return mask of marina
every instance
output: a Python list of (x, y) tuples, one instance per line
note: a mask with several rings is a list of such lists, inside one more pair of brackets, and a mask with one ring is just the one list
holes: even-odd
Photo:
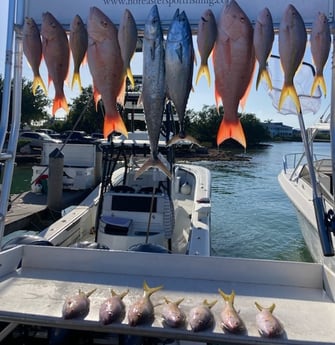
[[(9, 5), (8, 50), (15, 44), (15, 52), (6, 65), (2, 115), (8, 115), (11, 65), (14, 61), (13, 115), (8, 146), (0, 157), (4, 163), (0, 209), (0, 240), (4, 238), (8, 199), (14, 165), (21, 110), (22, 58), (24, 53), (29, 60), (28, 28), (35, 29), (35, 43), (40, 43), (51, 80), (55, 86), (52, 114), (61, 108), (68, 112), (68, 106), (63, 89), (67, 66), (63, 58), (74, 52), (72, 18), (80, 26), (79, 14), (88, 18), (85, 29), (88, 36), (79, 46), (87, 46), (88, 63), (93, 80), (96, 105), (101, 96), (104, 107), (104, 138), (110, 137), (101, 144), (101, 156), (95, 147), (43, 145), (41, 165), (33, 166), (32, 193), (46, 193), (48, 209), (57, 211), (61, 215), (37, 234), (42, 243), (35, 243), (36, 237), (28, 235), (12, 239), (9, 247), (0, 251), (0, 321), (4, 323), (0, 335), (0, 341), (23, 344), (43, 334), (42, 344), (66, 343), (73, 332), (78, 331), (76, 342), (81, 343), (87, 333), (93, 332), (86, 340), (93, 344), (103, 343), (156, 345), (161, 344), (308, 344), (334, 344), (335, 336), (332, 325), (335, 314), (335, 271), (323, 262), (310, 263), (284, 260), (270, 260), (212, 255), (212, 177), (215, 173), (208, 162), (175, 162), (174, 147), (177, 143), (199, 144), (186, 132), (185, 115), (188, 95), (192, 88), (193, 58), (192, 35), (200, 34), (201, 11), (208, 11), (206, 3), (179, 9), (176, 5), (166, 8), (155, 5), (133, 6), (136, 22), (122, 5), (115, 12), (110, 8), (99, 9), (92, 0), (84, 0), (79, 9), (76, 2), (67, 5), (66, 14), (62, 9), (62, 1), (54, 3), (38, 0), (14, 1)], [(231, 137), (246, 149), (246, 138), (237, 113), (240, 101), (246, 92), (255, 61), (254, 51), (257, 45), (253, 40), (253, 23), (259, 24), (258, 13), (267, 4), (273, 16), (272, 34), (279, 29), (279, 47), (284, 74), (293, 76), (301, 61), (306, 46), (307, 32), (319, 10), (325, 11), (324, 17), (331, 23), (334, 3), (313, 2), (308, 4), (299, 0), (279, 5), (259, 0), (258, 9), (242, 0), (240, 4), (232, 0), (213, 10), (217, 20), (217, 36), (212, 42), (217, 105), (222, 101), (225, 112), (217, 133), (217, 146)], [(132, 79), (123, 50), (125, 41), (117, 35), (124, 30), (120, 18), (141, 34), (132, 41), (135, 51), (139, 36), (144, 60), (141, 82), (143, 107), (131, 105), (132, 112), (124, 114), (135, 118), (134, 111), (139, 110), (147, 130), (128, 132), (116, 104), (127, 74), (131, 84)], [(304, 147), (308, 154), (301, 104), (291, 78), (286, 78), (275, 107), (285, 112), (287, 104), (298, 113)], [(102, 326), (100, 311), (104, 299), (121, 292), (126, 313), (119, 321)], [(185, 324), (173, 328), (162, 321), (163, 304), (174, 301), (186, 316)], [(78, 203), (63, 210), (63, 191), (89, 190), (88, 195)], [(244, 238), (240, 232), (248, 232), (248, 221), (238, 228), (221, 227), (221, 236), (231, 236), (241, 248)], [(333, 253), (331, 237), (320, 231), (320, 240), (329, 250), (326, 255)], [(8, 126), (8, 116), (2, 116), (0, 125), (1, 140)], [(239, 315), (246, 327), (233, 329), (234, 315)], [(33, 89), (43, 85), (35, 72)], [(172, 130), (175, 110), (178, 116), (178, 127)], [(266, 244), (270, 232), (260, 234)], [(242, 202), (232, 213), (243, 212)], [(236, 40), (231, 38), (240, 30), (243, 34)], [(294, 62), (287, 47), (296, 52)], [(316, 98), (321, 97), (321, 86), (317, 88)], [(231, 58), (221, 60), (218, 55), (227, 55)], [(50, 62), (57, 58), (58, 69)], [(293, 27), (292, 37), (285, 33)], [(287, 96), (292, 102), (285, 103)]]

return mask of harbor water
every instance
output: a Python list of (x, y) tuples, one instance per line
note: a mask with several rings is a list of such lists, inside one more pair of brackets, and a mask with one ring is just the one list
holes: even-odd
[[(282, 143), (272, 143), (262, 149), (248, 150), (244, 155), (250, 159), (241, 161), (204, 161), (195, 163), (210, 168), (212, 175), (212, 232), (211, 237), (212, 255), (249, 258), (297, 261), (312, 261), (301, 234), (293, 205), (280, 188), (277, 177), (282, 168), (282, 161), (284, 154), (293, 152), (297, 153), (303, 151), (303, 143), (284, 142)], [(30, 189), (32, 170), (31, 166), (16, 166), (11, 193), (18, 193)], [(315, 153), (330, 154), (330, 143), (317, 143), (315, 147)]]

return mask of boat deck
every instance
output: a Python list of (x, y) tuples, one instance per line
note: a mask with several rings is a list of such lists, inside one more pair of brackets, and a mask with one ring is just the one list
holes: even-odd
[[(323, 284), (326, 288), (335, 286), (335, 276), (319, 264), (216, 257), (206, 257), (130, 252), (118, 252), (99, 250), (52, 247), (20, 246), (0, 254), (0, 321), (24, 324), (122, 334), (129, 334), (203, 342), (230, 344), (335, 344), (335, 330), (332, 323), (335, 318), (335, 306), (331, 292), (324, 291)], [(129, 289), (129, 293), (124, 299), (127, 308), (133, 301), (143, 294), (142, 286), (145, 279), (150, 287), (163, 284), (165, 288), (152, 295), (152, 301), (155, 306), (155, 321), (150, 325), (129, 327), (126, 319), (121, 323), (104, 326), (99, 323), (98, 318), (100, 304), (109, 296), (111, 287), (119, 293)], [(165, 328), (162, 324), (161, 311), (164, 296), (173, 301), (185, 298), (180, 306), (188, 316), (191, 308), (202, 303), (206, 298), (209, 302), (218, 301), (212, 309), (216, 322), (214, 329), (201, 332), (193, 332), (188, 325), (184, 328), (178, 329)], [(220, 313), (224, 305), (223, 299), (218, 295), (218, 287), (229, 294), (233, 288), (236, 292), (235, 305), (245, 323), (247, 331), (243, 334), (230, 334), (223, 331), (220, 324)], [(284, 325), (285, 333), (282, 337), (270, 340), (259, 335), (255, 321), (255, 317), (258, 311), (255, 306), (255, 300), (264, 307), (276, 303), (274, 314)], [(62, 307), (66, 296), (74, 294), (80, 289), (86, 292), (98, 288), (90, 297), (91, 303), (90, 312), (84, 320), (63, 320), (62, 315)], [(17, 270), (20, 261), (22, 266)]]

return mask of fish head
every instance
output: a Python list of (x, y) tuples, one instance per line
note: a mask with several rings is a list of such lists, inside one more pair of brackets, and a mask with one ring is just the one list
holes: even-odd
[(144, 36), (148, 39), (154, 39), (157, 37), (162, 35), (162, 32), (160, 18), (157, 5), (154, 5), (151, 9), (149, 13), (145, 23)]
[(303, 21), (300, 14), (295, 7), (291, 4), (289, 4), (286, 8), (281, 23), (283, 24), (284, 28), (285, 26), (291, 28), (295, 26), (298, 20), (299, 22)]
[(84, 23), (82, 19), (79, 15), (75, 15), (71, 24), (71, 31), (75, 32), (78, 31), (82, 30), (83, 26), (84, 28)]
[(272, 17), (271, 13), (267, 7), (264, 7), (259, 13), (257, 17), (257, 22), (263, 26), (266, 26), (270, 21), (272, 24)]
[(25, 17), (24, 23), (23, 30), (24, 35), (28, 35), (36, 33), (39, 33), (39, 31), (36, 23), (33, 18), (29, 17)]
[(252, 34), (252, 28), (250, 20), (243, 10), (240, 7), (235, 0), (232, 0), (228, 5), (224, 7), (219, 18), (218, 29), (226, 34), (231, 40), (235, 41), (242, 37), (245, 37)]
[(46, 38), (46, 39), (50, 40), (56, 37), (59, 31), (58, 25), (59, 25), (57, 21), (53, 15), (49, 12), (46, 12), (42, 14), (42, 18), (41, 33), (42, 37)]
[(90, 8), (87, 24), (87, 29), (89, 37), (94, 41), (101, 42), (107, 39), (114, 40), (117, 30), (113, 22), (98, 8), (94, 6)]

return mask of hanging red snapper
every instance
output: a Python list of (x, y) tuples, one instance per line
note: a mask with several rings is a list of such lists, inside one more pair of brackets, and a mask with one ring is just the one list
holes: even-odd
[(121, 51), (122, 58), (124, 63), (124, 67), (126, 71), (126, 73), (133, 88), (135, 87), (135, 83), (133, 75), (130, 66), (130, 62), (136, 49), (137, 41), (137, 29), (135, 20), (131, 12), (127, 9), (125, 9), (124, 14), (122, 18), (118, 32), (118, 39)]
[(201, 60), (201, 64), (197, 74), (196, 80), (196, 84), (197, 84), (201, 76), (205, 74), (209, 87), (211, 83), (211, 79), (208, 65), (208, 59), (213, 49), (215, 42), (217, 34), (217, 30), (216, 21), (215, 17), (213, 13), (210, 9), (206, 9), (202, 15), (198, 24), (197, 43), (200, 56)]
[(259, 84), (262, 78), (266, 81), (270, 90), (272, 90), (272, 82), (269, 74), (267, 68), (267, 61), (271, 52), (273, 44), (274, 38), (274, 32), (272, 16), (268, 8), (266, 6), (258, 15), (255, 25), (254, 30), (254, 35), (253, 39), (254, 41), (255, 55), (259, 65), (259, 69), (256, 82), (256, 89), (258, 89)]
[(290, 96), (294, 103), (298, 114), (301, 113), (301, 106), (293, 81), (295, 74), (302, 61), (306, 47), (307, 35), (303, 19), (300, 14), (294, 6), (290, 4), (287, 7), (281, 20), (279, 28), (279, 51), (281, 64), (284, 72), (284, 82), (279, 101), (278, 108), (280, 111), (286, 98)]
[(117, 29), (113, 22), (100, 10), (96, 7), (91, 7), (89, 13), (87, 25), (88, 39), (88, 43), (87, 56), (89, 68), (92, 76), (95, 91), (95, 100), (97, 100), (97, 94), (101, 95), (105, 110), (104, 125), (104, 135), (105, 137), (114, 132), (118, 132), (128, 137), (128, 133), (124, 123), (117, 109), (117, 99), (119, 94), (123, 87), (124, 79), (124, 66), (118, 41), (117, 34)]
[(63, 89), (65, 80), (67, 79), (69, 67), (70, 50), (67, 36), (65, 30), (52, 14), (48, 12), (42, 14), (41, 34), (42, 38), (42, 50), (45, 61), (47, 67), (49, 84), (52, 80), (55, 90), (55, 96), (53, 102), (52, 113), (54, 116), (58, 109), (63, 108), (68, 113), (69, 110), (66, 98)]
[(224, 141), (231, 138), (237, 141), (244, 147), (246, 147), (246, 141), (243, 129), (237, 114), (239, 104), (241, 99), (246, 94), (251, 81), (255, 63), (255, 56), (253, 44), (253, 28), (249, 19), (236, 2), (235, 0), (231, 0), (229, 4), (223, 8), (217, 25), (218, 31), (217, 37), (213, 53), (213, 60), (215, 79), (215, 95), (217, 108), (219, 108), (219, 102), (222, 101), (224, 110), (224, 115), (217, 134), (217, 144), (219, 145)]
[(80, 16), (76, 15), (73, 20), (71, 24), (70, 32), (69, 37), (70, 48), (72, 53), (73, 61), (73, 76), (71, 86), (72, 90), (76, 81), (81, 92), (82, 88), (80, 74), (80, 67), (85, 57), (87, 51), (88, 41), (88, 36), (86, 28)]
[(23, 51), (33, 72), (34, 77), (32, 89), (34, 96), (36, 93), (36, 91), (39, 85), (44, 92), (47, 96), (47, 91), (44, 83), (40, 75), (39, 69), (42, 57), (42, 44), (39, 30), (36, 23), (33, 18), (26, 17), (25, 20), (23, 30)]
[(318, 13), (313, 23), (310, 37), (311, 51), (313, 59), (314, 64), (316, 69), (316, 73), (314, 81), (311, 90), (311, 95), (313, 95), (317, 87), (320, 86), (325, 96), (326, 96), (326, 84), (323, 75), (323, 70), (328, 58), (331, 44), (331, 37), (330, 30), (327, 17), (324, 13)]

